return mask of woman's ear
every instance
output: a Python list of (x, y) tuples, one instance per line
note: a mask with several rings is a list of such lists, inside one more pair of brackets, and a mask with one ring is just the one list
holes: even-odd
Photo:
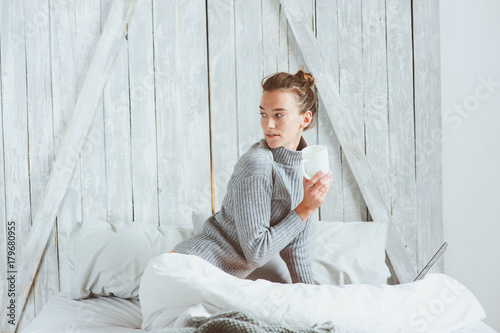
[(311, 123), (313, 116), (312, 117), (312, 112), (308, 110), (301, 116), (303, 116), (302, 125), (301, 123), (301, 128), (305, 128)]

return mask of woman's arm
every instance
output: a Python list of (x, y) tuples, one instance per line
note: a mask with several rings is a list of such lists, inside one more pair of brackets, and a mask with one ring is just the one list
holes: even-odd
[(309, 235), (311, 227), (311, 222), (308, 220), (304, 229), (295, 239), (280, 252), (281, 258), (285, 261), (291, 276), (293, 283), (299, 283), (314, 284), (310, 257), (309, 252)]
[[(272, 188), (272, 180), (268, 177), (264, 175), (252, 175), (240, 180), (234, 186), (234, 195), (230, 197), (236, 202), (230, 203), (234, 209), (235, 221), (237, 232), (241, 247), (247, 260), (255, 266), (261, 266), (271, 259), (272, 256), (278, 253), (296, 238), (304, 229), (304, 223), (294, 208), (279, 222), (273, 226), (270, 226), (271, 212)], [(289, 205), (289, 202), (284, 201), (283, 205)]]

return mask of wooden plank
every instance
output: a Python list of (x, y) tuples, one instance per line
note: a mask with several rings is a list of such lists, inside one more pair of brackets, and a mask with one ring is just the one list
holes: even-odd
[[(26, 2), (25, 11), (26, 51), (27, 93), (29, 153), (30, 191), (32, 218), (39, 209), (43, 199), (43, 192), (52, 168), (55, 155), (54, 148), (52, 114), (51, 68), (50, 46), (49, 5), (48, 1)], [(34, 283), (33, 293), (35, 304), (35, 315), (39, 313), (45, 304), (59, 289), (58, 263), (57, 258), (56, 227), (54, 223), (44, 254), (37, 272), (37, 277)]]
[(279, 4), (279, 52), (277, 62), (278, 60), (278, 66), (277, 71), (283, 71), (287, 72), (289, 70), (288, 51), (289, 44), (288, 31), (288, 24), (285, 13), (282, 9), (281, 4)]
[[(133, 221), (131, 151), (129, 91), (129, 84), (128, 43), (126, 38), (122, 38), (118, 48), (118, 53), (108, 75), (108, 79), (105, 84), (103, 93), (105, 153), (105, 182), (107, 206), (107, 221)], [(101, 0), (101, 26), (103, 27), (109, 14), (112, 0)]]
[(163, 226), (168, 224), (175, 225), (181, 224), (188, 218), (187, 213), (183, 213), (185, 200), (184, 170), (179, 147), (183, 142), (180, 129), (181, 113), (177, 110), (182, 110), (180, 82), (182, 73), (180, 71), (179, 64), (181, 60), (180, 53), (178, 2), (158, 0), (153, 0), (154, 44), (154, 58), (157, 118), (158, 184), (159, 221)]
[[(133, 12), (135, 1), (125, 2), (118, 0), (114, 3), (113, 9), (96, 50), (85, 81), (76, 104), (74, 112), (65, 134), (61, 147), (58, 153), (44, 193), (43, 200), (40, 205), (21, 254), (18, 271), (23, 273), (18, 276), (19, 280), (16, 301), (18, 315), (21, 315), (36, 272), (52, 229), (53, 223), (71, 178), (73, 170), (92, 120), (96, 105), (99, 100), (108, 70), (115, 56), (118, 42), (123, 35), (124, 29)], [(14, 331), (18, 323), (11, 325), (7, 328)], [(2, 327), (6, 327), (6, 317), (2, 317)], [(2, 304), (3, 308), (7, 308), (8, 298)], [(18, 189), (27, 187), (16, 186)]]
[(250, 146), (265, 137), (264, 136), (260, 123), (259, 107), (262, 94), (262, 89), (260, 83), (263, 77), (262, 32), (262, 10), (260, 1), (235, 1), (235, 24), (236, 58), (237, 96), (238, 132), (238, 157), (242, 155), (248, 150)]
[[(238, 159), (238, 126), (236, 92), (236, 67), (235, 44), (234, 13), (234, 0), (209, 0), (207, 6), (209, 49), (209, 68), (211, 139), (214, 207), (214, 211), (219, 211), (227, 191), (227, 184), (233, 171), (234, 166)], [(211, 187), (207, 187), (202, 191), (205, 196), (211, 195)], [(255, 115), (259, 116), (256, 110)]]
[[(318, 142), (327, 146), (328, 149), (330, 168), (334, 180), (325, 201), (319, 209), (320, 219), (326, 221), (343, 221), (343, 195), (342, 158), (341, 147), (334, 130), (328, 118), (327, 112), (321, 98), (318, 98), (319, 105), (318, 116), (319, 120), (318, 125)], [(331, 71), (333, 77), (338, 83), (339, 77), (338, 21), (337, 18), (337, 1), (325, 0), (316, 0), (317, 39), (326, 62)]]
[[(52, 103), (54, 138), (54, 147), (57, 152), (72, 113), (77, 97), (76, 57), (75, 28), (75, 10), (74, 3), (69, 1), (57, 2), (57, 7), (52, 0), (50, 6), (51, 41), (52, 97)], [(69, 186), (60, 207), (56, 222), (57, 228), (57, 233), (59, 281), (61, 291), (68, 288), (70, 270), (67, 261), (70, 237), (77, 227), (77, 223), (82, 221), (81, 206), (80, 163), (77, 163)]]
[(413, 105), (413, 69), (411, 11), (411, 1), (406, 0), (386, 1), (387, 37), (387, 56), (389, 119), (389, 131), (391, 155), (391, 170), (390, 174), (392, 193), (391, 204), (393, 221), (413, 261), (416, 262), (417, 245), (416, 240), (417, 230), (416, 207), (415, 158), (414, 116)]
[(386, 15), (385, 0), (364, 0), (362, 4), (362, 31), (363, 79), (363, 93), (365, 120), (365, 148), (367, 159), (374, 173), (375, 180), (379, 187), (387, 207), (390, 207), (392, 194), (388, 169), (390, 162), (389, 129), (388, 100), (387, 58), (386, 45)]
[(140, 0), (128, 28), (129, 60), (130, 86), (130, 114), (131, 140), (132, 144), (131, 151), (134, 220), (139, 222), (150, 223), (157, 226), (159, 219), (158, 212), (157, 162), (156, 131), (156, 114), (154, 92), (153, 34), (152, 19), (152, 0)]
[[(417, 243), (418, 247), (417, 263), (419, 268), (423, 267), (432, 255), (439, 247), (443, 241), (442, 185), (442, 161), (440, 86), (440, 51), (439, 28), (439, 2), (435, 0), (413, 2), (414, 68), (414, 82), (416, 166), (417, 215), (418, 227)], [(443, 261), (439, 261), (433, 269), (443, 272)]]
[[(20, 268), (21, 262), (21, 254), (27, 246), (25, 240), (28, 236), (31, 225), (31, 210), (29, 186), (28, 137), (26, 70), (24, 8), (22, 0), (0, 1), (1, 13), (0, 29), (1, 59), (3, 126), (4, 162), (5, 211), (6, 221), (12, 221), (15, 225), (15, 253), (13, 266), (9, 266), (9, 275), (14, 275), (16, 296), (20, 289), (20, 280), (22, 276)], [(15, 302), (14, 309), (8, 311), (13, 317), (2, 315), (0, 331), (5, 332), (13, 331), (16, 326), (25, 327), (35, 316), (33, 296), (26, 303), (26, 311), (22, 315), (17, 298), (6, 295), (2, 301), (2, 309), (5, 309), (10, 302)], [(13, 320), (9, 324), (8, 320)], [(2, 314), (6, 313), (2, 310)]]
[[(197, 0), (195, 1), (182, 1), (180, 5), (180, 23), (182, 28), (180, 32), (180, 44), (182, 52), (181, 56), (182, 88), (183, 115), (182, 128), (184, 140), (185, 168), (187, 177), (185, 185), (187, 187), (185, 203), (188, 208), (186, 212), (190, 213), (193, 208), (202, 211), (209, 212), (212, 208), (212, 196), (204, 191), (211, 186), (210, 121), (209, 106), (209, 94), (208, 85), (209, 81), (208, 66), (206, 0)], [(187, 223), (192, 223), (190, 215)]]
[(279, 1), (268, 1), (264, 0), (262, 3), (262, 49), (263, 54), (262, 58), (263, 66), (263, 77), (278, 71), (278, 64), (280, 56), (280, 37), (282, 25), (280, 23), (280, 5)]
[[(364, 0), (362, 4), (362, 37), (363, 81), (363, 104), (365, 116), (365, 148), (367, 159), (373, 171), (375, 180), (379, 187), (387, 207), (391, 207), (392, 188), (390, 182), (390, 173), (388, 169), (391, 160), (390, 156), (391, 152), (389, 144), (388, 87), (386, 44), (386, 15), (385, 0)], [(393, 276), (394, 271), (390, 261), (386, 260)], [(392, 283), (398, 283), (394, 277), (388, 281)], [(373, 220), (368, 211), (368, 221)]]
[[(84, 143), (80, 158), (81, 170), (82, 212), (83, 216), (91, 216), (103, 220), (107, 220), (106, 175), (103, 102), (102, 99), (97, 103), (97, 108), (90, 131), (88, 138)], [(90, 0), (88, 1), (79, 1), (75, 2), (76, 8), (76, 13), (77, 67), (77, 73), (79, 91), (84, 83), (86, 73), (92, 60), (92, 56), (101, 35), (100, 0)]]
[[(361, 147), (365, 151), (365, 118), (363, 102), (363, 82), (362, 35), (361, 0), (338, 0), (338, 27), (339, 61), (339, 79), (340, 93), (350, 111), (350, 116), (357, 136), (360, 140)], [(367, 210), (361, 193), (352, 171), (344, 153), (342, 154), (342, 166), (344, 210), (344, 221), (359, 221), (367, 219)]]
[(208, 102), (207, 44), (206, 37), (206, 17), (205, 2), (201, 1), (180, 3), (157, 1), (153, 3), (155, 17), (154, 21), (156, 90), (158, 150), (160, 224), (186, 225), (191, 223), (191, 211), (195, 207), (203, 212), (212, 208), (211, 197), (203, 196), (203, 191), (211, 184), (210, 169), (209, 123)]
[(298, 2), (291, 0), (280, 0), (289, 20), (289, 24), (293, 31), (309, 69), (315, 74), (318, 89), (338, 138), (358, 183), (364, 199), (374, 220), (389, 223), (388, 233), (387, 252), (400, 282), (407, 282), (413, 279), (416, 272), (415, 268), (395, 230), (394, 225), (391, 220), (391, 216), (378, 187), (374, 179), (373, 173), (365, 155), (349, 115), (348, 109), (343, 99), (338, 92), (338, 87), (321, 55), (317, 41), (304, 16)]

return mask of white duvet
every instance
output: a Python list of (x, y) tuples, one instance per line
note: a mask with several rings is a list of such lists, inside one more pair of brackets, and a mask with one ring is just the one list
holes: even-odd
[(147, 331), (189, 325), (189, 319), (198, 316), (208, 316), (216, 312), (236, 310), (242, 311), (267, 324), (306, 328), (329, 321), (334, 324), (337, 332), (449, 332), (471, 324), (485, 317), (484, 311), (476, 299), (468, 289), (452, 278), (443, 274), (429, 274), (421, 281), (393, 286), (387, 285), (374, 286), (359, 284), (341, 286), (325, 285), (282, 284), (261, 280), (254, 281), (236, 278), (195, 256), (167, 252), (150, 260), (141, 280), (140, 291), (140, 299), (143, 318), (142, 328)]

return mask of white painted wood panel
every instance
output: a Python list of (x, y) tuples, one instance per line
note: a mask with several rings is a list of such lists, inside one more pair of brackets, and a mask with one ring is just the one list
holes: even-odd
[(391, 169), (390, 173), (392, 194), (391, 203), (393, 220), (411, 257), (416, 260), (417, 247), (416, 192), (415, 163), (415, 146), (413, 100), (413, 78), (411, 8), (411, 0), (394, 0), (386, 2), (387, 40), (388, 99), (389, 105), (389, 125)]
[[(439, 2), (435, 0), (426, 0), (424, 1), (412, 2), (413, 8), (414, 62), (414, 87), (416, 167), (416, 183), (417, 198), (416, 203), (418, 227), (417, 236), (418, 251), (417, 258), (418, 268), (423, 267), (426, 263), (439, 248), (443, 241), (442, 212), (442, 171), (441, 118), (440, 85)], [(434, 269), (441, 272), (443, 268), (443, 261), (439, 261)]]
[[(36, 2), (25, 7), (24, 11), (25, 19), (27, 89), (29, 166), (31, 211), (33, 221), (35, 215), (41, 208), (44, 197), (44, 191), (50, 175), (55, 157), (54, 151), (51, 78), (50, 47), (49, 2), (45, 0)], [(56, 235), (56, 227), (53, 223), (51, 235), (45, 248), (45, 253), (38, 268), (36, 280), (32, 288), (35, 304), (35, 313), (39, 313), (43, 306), (59, 289)]]
[(185, 142), (180, 148), (185, 157), (185, 162), (183, 166), (186, 171), (186, 182), (182, 185), (186, 187), (185, 211), (189, 214), (194, 209), (207, 212), (212, 209), (212, 198), (203, 191), (211, 185), (210, 134), (209, 93), (208, 86), (209, 82), (208, 65), (206, 2), (203, 0), (182, 1), (180, 8), (180, 23), (182, 28), (180, 32), (181, 61), (182, 83), (182, 135)]
[[(128, 45), (126, 36), (123, 36), (118, 46), (118, 54), (111, 68), (103, 91), (104, 123), (105, 163), (105, 170), (107, 209), (107, 220), (112, 222), (133, 220), (132, 203), (131, 149), (129, 91), (129, 82)], [(106, 23), (113, 0), (101, 0), (101, 30)]]
[(203, 1), (178, 3), (157, 1), (153, 3), (155, 19), (155, 56), (158, 153), (160, 224), (186, 225), (190, 223), (193, 204), (198, 210), (211, 209), (211, 198), (203, 196), (203, 190), (210, 185), (210, 160), (208, 98), (208, 85), (206, 35), (206, 13)]
[[(208, 31), (210, 90), (210, 107), (212, 163), (213, 191), (214, 212), (219, 211), (227, 191), (227, 184), (233, 171), (234, 166), (238, 159), (238, 126), (236, 68), (234, 14), (234, 0), (212, 0), (207, 2)], [(206, 197), (212, 197), (212, 186), (206, 186), (201, 193)]]
[(128, 46), (130, 81), (130, 105), (131, 161), (133, 192), (133, 206), (134, 220), (138, 222), (147, 223), (158, 225), (159, 221), (158, 208), (158, 189), (156, 131), (156, 120), (153, 46), (153, 16), (152, 0), (142, 0), (137, 3), (136, 9), (128, 28)]
[(262, 18), (262, 12), (261, 1), (235, 1), (235, 8), (236, 71), (237, 83), (237, 102), (238, 124), (238, 135), (239, 157), (245, 153), (253, 143), (265, 138), (260, 124), (260, 114), (259, 107), (262, 94), (261, 81), (263, 77), (263, 59)]
[[(65, 130), (73, 111), (77, 97), (77, 87), (75, 31), (75, 7), (73, 1), (65, 1), (51, 0), (50, 7), (51, 41), (50, 45), (52, 78), (52, 107), (55, 153), (59, 149)], [(68, 270), (67, 259), (70, 236), (76, 229), (77, 223), (82, 221), (81, 207), (80, 164), (78, 163), (75, 167), (72, 178), (61, 205), (57, 219), (57, 241), (58, 251), (57, 255), (59, 270), (59, 282), (61, 290), (66, 288), (70, 278)]]
[[(114, 4), (115, 10), (106, 25), (104, 33), (101, 37), (76, 105), (74, 113), (65, 133), (62, 146), (59, 151), (43, 195), (24, 246), (24, 250), (21, 251), (21, 257), (18, 269), (22, 273), (18, 278), (18, 289), (16, 295), (17, 308), (21, 315), (28, 299), (29, 293), (53, 227), (54, 222), (68, 185), (80, 152), (89, 129), (98, 100), (102, 92), (107, 71), (116, 54), (118, 36), (125, 30), (125, 26), (133, 12), (135, 1), (123, 3), (118, 0)], [(3, 300), (2, 308), (7, 307), (8, 300)], [(2, 317), (2, 328), (7, 318)], [(12, 329), (15, 330), (17, 322)]]
[(178, 2), (171, 1), (153, 0), (154, 42), (154, 55), (157, 121), (158, 177), (159, 194), (158, 199), (160, 225), (182, 225), (188, 218), (188, 214), (180, 212), (185, 210), (186, 197), (185, 178), (183, 158), (180, 145), (184, 142), (180, 129), (182, 125), (181, 78), (182, 73), (180, 69), (181, 55), (179, 31), (180, 27)]
[(185, 167), (187, 171), (186, 176), (188, 180), (186, 186), (189, 191), (186, 203), (188, 213), (194, 208), (203, 211), (209, 211), (212, 207), (212, 198), (203, 192), (211, 183), (210, 158), (210, 122), (208, 87), (209, 78), (208, 73), (207, 24), (205, 0), (181, 2), (180, 8), (181, 18), (181, 32), (182, 64), (181, 69), (184, 74), (182, 78), (183, 120), (183, 131), (186, 142), (183, 148), (186, 153), (186, 162)]
[[(365, 125), (363, 101), (363, 69), (362, 46), (362, 35), (361, 0), (338, 0), (338, 37), (339, 59), (339, 83), (340, 93), (348, 106), (351, 112), (350, 116), (352, 120), (354, 128), (364, 148), (365, 142)], [(359, 221), (367, 219), (367, 209), (348, 163), (344, 154), (342, 156), (342, 164), (344, 216), (344, 221)]]
[(278, 71), (282, 72), (283, 71), (289, 71), (288, 49), (289, 45), (288, 28), (288, 23), (286, 19), (286, 16), (280, 3), (279, 10), (279, 51), (278, 60)]
[[(107, 218), (106, 174), (104, 136), (104, 126), (103, 103), (101, 98), (96, 111), (90, 131), (81, 153), (81, 172), (82, 206), (83, 218), (90, 216), (104, 220), (108, 219)], [(75, 1), (76, 25), (77, 65), (77, 74), (79, 90), (81, 89), (95, 49), (101, 35), (100, 0)]]
[[(22, 252), (25, 248), (25, 243), (21, 240), (27, 238), (31, 225), (31, 214), (28, 151), (28, 130), (26, 86), (26, 60), (25, 47), (26, 43), (24, 21), (24, 6), (22, 1), (10, 0), (1, 2), (2, 10), (1, 23), (1, 59), (3, 126), (5, 181), (5, 209), (6, 221), (15, 221), (16, 235), (15, 268), (19, 270)], [(34, 298), (30, 297), (27, 301), (23, 315), (16, 299), (16, 309), (15, 324), (22, 328), (26, 326), (35, 316)], [(0, 329), (5, 330), (11, 329), (12, 325), (6, 323), (7, 317), (2, 315)], [(20, 273), (16, 273), (16, 295), (19, 290), (20, 284)], [(5, 300), (14, 299), (5, 297)]]
[(280, 5), (279, 1), (262, 1), (262, 45), (263, 59), (262, 57), (263, 65), (263, 77), (278, 71), (278, 65), (280, 61), (280, 45), (280, 35), (284, 32), (280, 31), (283, 27), (280, 23)]
[[(320, 208), (320, 219), (324, 221), (343, 221), (343, 197), (342, 156), (340, 144), (333, 128), (328, 118), (322, 98), (318, 96), (319, 107), (318, 114), (318, 142), (328, 147), (330, 169), (332, 173), (333, 182), (331, 186), (325, 201)], [(337, 0), (316, 0), (316, 5), (317, 39), (321, 49), (322, 53), (334, 79), (339, 83), (339, 58), (338, 39)]]
[(374, 171), (375, 180), (378, 185), (388, 207), (390, 207), (392, 193), (390, 185), (390, 157), (389, 134), (388, 104), (387, 100), (388, 92), (387, 69), (385, 0), (363, 0), (362, 5), (362, 44), (363, 66), (363, 104), (365, 116), (365, 148), (368, 161)]

